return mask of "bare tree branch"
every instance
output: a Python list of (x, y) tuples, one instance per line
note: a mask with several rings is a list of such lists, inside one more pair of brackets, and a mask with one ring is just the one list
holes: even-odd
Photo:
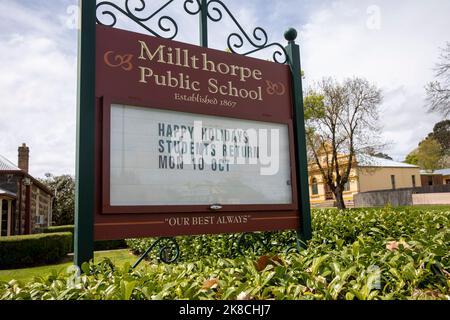
[(429, 83), (426, 87), (428, 107), (430, 112), (436, 112), (441, 114), (447, 118), (450, 114), (450, 42), (448, 42), (446, 46), (442, 51), (439, 61), (436, 65), (435, 70), (435, 81)]
[[(367, 152), (367, 150), (375, 150), (378, 145), (379, 121), (378, 107), (382, 100), (381, 91), (366, 80), (359, 78), (346, 79), (344, 82), (340, 83), (330, 78), (326, 78), (317, 84), (317, 90), (309, 93), (323, 98), (323, 114), (309, 119), (307, 123), (310, 134), (308, 140), (309, 149), (313, 149), (314, 161), (320, 172), (324, 181), (335, 196), (340, 209), (346, 208), (343, 199), (343, 189), (348, 182), (359, 152)], [(320, 99), (309, 99), (314, 102)]]

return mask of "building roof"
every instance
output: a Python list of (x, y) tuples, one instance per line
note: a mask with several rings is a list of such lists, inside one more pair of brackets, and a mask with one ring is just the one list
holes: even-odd
[(436, 175), (440, 175), (442, 174), (435, 172), (437, 171), (424, 170), (420, 170), (420, 174), (423, 175), (435, 176)]
[(446, 169), (436, 170), (433, 172), (436, 174), (443, 175), (445, 176), (450, 175), (450, 168)]
[(382, 158), (371, 156), (363, 155), (365, 156), (358, 156), (358, 166), (361, 167), (380, 167), (401, 168), (420, 168), (417, 166), (413, 165)]
[(0, 196), (7, 196), (15, 199), (16, 197), (16, 195), (15, 194), (11, 192), (0, 188)]
[(45, 185), (37, 179), (32, 176), (28, 173), (22, 170), (6, 158), (4, 156), (0, 155), (0, 174), (3, 172), (9, 174), (10, 172), (14, 172), (14, 174), (18, 174), (30, 178), (33, 182), (35, 184), (42, 190), (50, 195), (52, 195), (52, 191)]
[(21, 171), (21, 169), (19, 168), (6, 158), (1, 155), (0, 156), (0, 171)]

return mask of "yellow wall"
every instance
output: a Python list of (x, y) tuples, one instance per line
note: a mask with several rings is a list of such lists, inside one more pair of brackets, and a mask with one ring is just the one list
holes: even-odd
[[(309, 189), (310, 199), (311, 203), (316, 203), (325, 201), (325, 187), (323, 181), (322, 176), (317, 174), (318, 175), (309, 175)], [(316, 177), (318, 184), (318, 194), (314, 195), (313, 196), (312, 187), (312, 179)]]
[[(391, 175), (395, 175), (396, 189), (413, 187), (412, 178), (413, 174), (416, 178), (416, 188), (421, 186), (420, 168), (396, 168), (378, 167), (376, 168), (362, 168), (352, 169), (352, 172), (350, 176), (350, 191), (344, 192), (344, 201), (353, 201), (353, 196), (359, 192), (364, 192), (380, 190), (387, 190), (392, 189), (391, 179)], [(322, 177), (317, 171), (309, 173), (310, 199), (311, 203), (314, 204), (325, 202), (325, 188)], [(318, 183), (318, 195), (312, 195), (312, 179), (313, 177), (317, 179)]]
[(359, 182), (359, 192), (365, 192), (379, 190), (387, 190), (392, 189), (391, 175), (395, 175), (396, 189), (413, 187), (412, 176), (415, 175), (416, 184), (416, 188), (421, 186), (420, 168), (393, 168), (381, 167), (379, 168), (358, 168)]
[[(312, 204), (320, 203), (326, 201), (325, 194), (325, 185), (322, 177), (320, 173), (316, 172), (310, 172), (309, 177), (309, 184), (310, 200)], [(358, 193), (358, 179), (356, 175), (356, 170), (352, 169), (350, 176), (350, 190), (344, 192), (344, 201), (353, 201), (353, 195)], [(312, 189), (312, 178), (316, 178), (318, 182), (318, 194), (313, 196)]]
[(443, 182), (444, 184), (448, 184), (447, 181), (450, 181), (450, 175), (444, 175), (443, 178)]

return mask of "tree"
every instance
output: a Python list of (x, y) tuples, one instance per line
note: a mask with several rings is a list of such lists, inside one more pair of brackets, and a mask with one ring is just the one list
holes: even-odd
[(408, 164), (415, 165), (419, 165), (418, 150), (418, 148), (417, 148), (412, 151), (412, 152), (407, 155), (405, 160), (404, 162)]
[(380, 152), (376, 153), (372, 156), (388, 160), (395, 160), (392, 157), (387, 154)]
[(431, 132), (428, 137), (431, 138), (435, 139), (441, 146), (445, 154), (446, 153), (450, 153), (450, 120), (445, 120), (438, 123), (434, 126), (432, 134)]
[(417, 156), (418, 160), (418, 164), (422, 169), (427, 170), (431, 170), (442, 169), (440, 164), (442, 155), (442, 150), (441, 146), (438, 141), (432, 138), (428, 138), (421, 142), (418, 149)]
[(69, 225), (74, 224), (75, 200), (75, 181), (73, 177), (69, 175), (55, 176), (51, 174), (46, 174), (46, 178), (41, 180), (44, 184), (54, 192), (54, 196), (52, 208), (53, 208), (52, 215), (53, 219), (52, 220), (53, 225), (59, 226), (60, 225)]
[(435, 125), (433, 131), (424, 140), (419, 143), (419, 147), (415, 149), (409, 154), (407, 156), (405, 162), (410, 164), (417, 165), (426, 170), (433, 170), (450, 167), (450, 120), (446, 120), (440, 122)]
[(309, 157), (318, 168), (324, 181), (335, 196), (339, 209), (345, 209), (345, 203), (343, 197), (345, 186), (349, 181), (349, 177), (356, 160), (357, 155), (370, 153), (379, 148), (378, 139), (379, 129), (378, 122), (379, 118), (378, 107), (382, 100), (381, 91), (375, 86), (364, 79), (358, 78), (347, 79), (340, 83), (327, 77), (317, 84), (317, 90), (311, 90), (305, 99), (305, 109), (308, 116), (307, 125), (307, 137)]
[(389, 160), (393, 160), (393, 158), (387, 154), (382, 152), (377, 151), (376, 149), (369, 148), (367, 149), (367, 153), (370, 157), (371, 156), (383, 159)]
[(450, 114), (450, 42), (446, 43), (446, 48), (442, 49), (440, 60), (436, 65), (435, 70), (435, 81), (429, 83), (426, 87), (428, 106), (430, 112), (436, 112), (441, 113), (444, 117), (448, 117)]

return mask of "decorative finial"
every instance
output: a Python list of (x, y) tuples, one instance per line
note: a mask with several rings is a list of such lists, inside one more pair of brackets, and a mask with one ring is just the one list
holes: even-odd
[(296, 40), (298, 33), (296, 29), (292, 28), (290, 28), (290, 29), (286, 31), (284, 35), (286, 40), (290, 42), (292, 42)]

